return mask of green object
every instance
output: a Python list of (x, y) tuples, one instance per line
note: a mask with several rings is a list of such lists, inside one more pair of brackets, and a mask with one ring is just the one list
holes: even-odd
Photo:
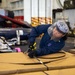
[(29, 48), (32, 50), (36, 50), (36, 42), (32, 43), (34, 44), (30, 44)]

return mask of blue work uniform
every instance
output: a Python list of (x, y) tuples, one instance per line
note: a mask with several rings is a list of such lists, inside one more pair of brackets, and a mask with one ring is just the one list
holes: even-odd
[(37, 56), (47, 55), (48, 54), (55, 53), (59, 51), (64, 47), (65, 43), (65, 42), (62, 38), (58, 41), (51, 40), (51, 38), (48, 33), (47, 30), (49, 26), (52, 26), (49, 24), (47, 25), (40, 25), (36, 27), (33, 27), (31, 32), (29, 36), (29, 41), (32, 42), (30, 43), (35, 42), (35, 38), (39, 36), (40, 34), (44, 33), (44, 34), (40, 42), (39, 49), (36, 50)]

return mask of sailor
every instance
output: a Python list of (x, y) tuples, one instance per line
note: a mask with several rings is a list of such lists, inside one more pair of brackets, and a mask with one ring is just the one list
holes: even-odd
[[(40, 25), (36, 27), (33, 27), (31, 33), (30, 31), (29, 40), (30, 44), (29, 45), (28, 55), (31, 59), (32, 58), (35, 56), (40, 56), (54, 53), (59, 52), (65, 45), (65, 41), (67, 38), (67, 34), (69, 31), (69, 29), (66, 23), (64, 22), (66, 21), (61, 20), (59, 21), (58, 21), (51, 25), (51, 24), (44, 25)], [(36, 49), (35, 51), (35, 41), (36, 37), (37, 37), (41, 34), (43, 33), (44, 34), (41, 40), (39, 45), (39, 49)]]

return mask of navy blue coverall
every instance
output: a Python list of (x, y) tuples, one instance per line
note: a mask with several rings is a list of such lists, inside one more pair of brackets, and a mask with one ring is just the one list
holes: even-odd
[(40, 42), (39, 49), (36, 50), (37, 54), (37, 56), (47, 55), (48, 54), (55, 53), (59, 51), (64, 47), (65, 43), (65, 42), (62, 38), (58, 41), (51, 40), (51, 38), (48, 34), (47, 30), (50, 25), (50, 24), (46, 25), (40, 25), (36, 27), (33, 27), (31, 32), (29, 36), (29, 42), (31, 43), (35, 42), (36, 37), (43, 33), (44, 33), (44, 34)]

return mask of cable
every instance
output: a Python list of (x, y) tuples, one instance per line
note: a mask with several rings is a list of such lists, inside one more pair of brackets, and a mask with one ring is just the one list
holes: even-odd
[(45, 71), (41, 71), (47, 75), (50, 75), (45, 72)]
[[(45, 56), (41, 56), (38, 58), (47, 59), (52, 59), (61, 58), (66, 56), (66, 53), (64, 52), (60, 52), (56, 53), (50, 54), (53, 55), (55, 56), (46, 55)], [(56, 56), (54, 55), (58, 55), (56, 54), (60, 54), (60, 56)]]
[[(12, 63), (8, 62), (8, 64), (12, 64), (21, 65), (32, 65), (43, 64), (47, 69), (48, 70), (49, 69), (46, 64), (49, 63), (60, 60), (62, 60), (62, 57), (60, 57), (60, 59), (51, 60), (50, 62), (50, 60), (45, 62), (42, 61), (38, 58), (34, 56), (35, 59), (39, 61), (40, 62), (34, 63)], [(1, 63), (7, 63), (5, 62), (0, 62)], [(66, 54), (63, 56), (64, 57)], [(45, 59), (45, 58), (44, 57), (44, 59)]]
[[(25, 63), (24, 65), (28, 64), (27, 65), (30, 65), (31, 64), (33, 65), (33, 64), (45, 64), (56, 61), (61, 60), (61, 59), (66, 56), (66, 53), (65, 52), (59, 52), (54, 54), (46, 55), (45, 56), (36, 57), (34, 56), (35, 59), (37, 59), (39, 61), (39, 63), (28, 63), (29, 64)], [(55, 59), (55, 60), (51, 60), (51, 61), (49, 60), (49, 61), (43, 62), (41, 60), (38, 59), (41, 58), (41, 59)], [(24, 53), (26, 54), (27, 52), (26, 50)], [(57, 56), (57, 54), (60, 54), (60, 56)], [(50, 56), (50, 55), (54, 55), (54, 56)], [(49, 58), (48, 56), (50, 56)], [(56, 55), (56, 56), (55, 55)], [(59, 58), (60, 58), (60, 59)]]
[(64, 8), (60, 0), (58, 0), (62, 8)]
[[(55, 61), (62, 60), (62, 58), (60, 59), (53, 60), (45, 62), (43, 62), (40, 60), (38, 59), (40, 58), (34, 57), (35, 59), (39, 61), (40, 62), (34, 63), (15, 63), (7, 62), (8, 63), (6, 64), (10, 64), (23, 65), (32, 65), (43, 64), (47, 69), (48, 71), (48, 67), (45, 65), (48, 63), (50, 63)], [(6, 62), (0, 62), (1, 63), (6, 63)]]
[(47, 65), (40, 60), (36, 57), (34, 55), (34, 58), (38, 60), (40, 64), (43, 64), (47, 69), (48, 71), (48, 69)]
[(58, 1), (60, 5), (63, 9), (64, 8), (60, 0), (57, 0), (57, 3)]
[(74, 54), (75, 54), (75, 49), (71, 49), (67, 52)]

